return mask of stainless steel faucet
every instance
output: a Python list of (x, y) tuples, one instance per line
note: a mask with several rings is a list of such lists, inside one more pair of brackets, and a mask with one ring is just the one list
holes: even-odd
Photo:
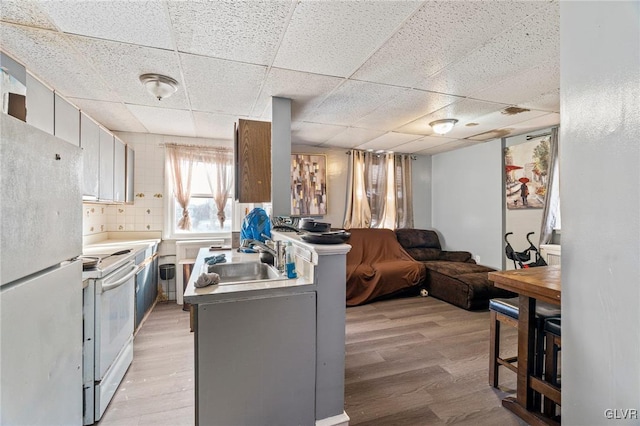
[(256, 245), (273, 256), (274, 260), (274, 267), (278, 269), (278, 271), (283, 272), (285, 264), (284, 259), (284, 246), (281, 241), (277, 240), (267, 240), (273, 242), (274, 246), (275, 247), (271, 247), (267, 244), (260, 242), (262, 241), (251, 239), (243, 239), (239, 251), (243, 248), (250, 248)]

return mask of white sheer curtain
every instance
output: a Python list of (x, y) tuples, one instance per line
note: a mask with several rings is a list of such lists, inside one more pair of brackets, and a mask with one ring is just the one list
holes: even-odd
[(193, 170), (195, 163), (202, 163), (206, 165), (208, 183), (217, 208), (217, 216), (222, 229), (226, 217), (224, 212), (233, 180), (233, 154), (231, 149), (227, 148), (189, 145), (165, 144), (167, 160), (173, 182), (174, 196), (183, 210), (182, 215), (177, 224), (178, 228), (184, 230), (191, 230), (191, 222), (188, 209), (191, 196)]
[(227, 203), (233, 180), (233, 156), (230, 151), (220, 150), (203, 154), (203, 160), (208, 165), (207, 170), (207, 178), (217, 209), (217, 215), (221, 229), (226, 219), (224, 210)]
[(351, 163), (348, 190), (348, 199), (344, 225), (345, 228), (365, 227), (394, 229), (400, 227), (412, 227), (413, 223), (411, 175), (411, 157), (407, 155), (381, 154), (351, 150)]
[(551, 241), (553, 230), (560, 227), (560, 203), (559, 182), (558, 129), (557, 127), (551, 130), (549, 157), (549, 162), (547, 176), (548, 182), (543, 211), (543, 216), (540, 234), (540, 240), (539, 244), (547, 244)]
[(187, 230), (191, 230), (191, 220), (189, 216), (188, 206), (190, 199), (193, 164), (195, 160), (194, 150), (185, 150), (176, 145), (167, 145), (166, 147), (167, 160), (169, 164), (169, 168), (173, 180), (174, 196), (183, 210), (182, 215), (177, 224), (179, 229)]
[(353, 150), (350, 156), (350, 173), (348, 181), (347, 196), (347, 205), (344, 223), (344, 227), (348, 229), (353, 228), (368, 228), (371, 224), (371, 210), (366, 196), (365, 179), (365, 152)]

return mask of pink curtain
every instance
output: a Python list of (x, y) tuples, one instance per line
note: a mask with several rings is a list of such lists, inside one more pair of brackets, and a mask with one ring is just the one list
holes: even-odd
[(192, 171), (195, 158), (194, 151), (181, 149), (176, 145), (166, 145), (167, 159), (173, 180), (174, 196), (183, 210), (182, 215), (177, 224), (179, 229), (187, 230), (191, 230), (191, 220), (189, 216), (189, 212), (187, 208), (190, 200)]
[(217, 215), (221, 229), (226, 219), (224, 211), (226, 206), (233, 181), (233, 156), (231, 152), (226, 150), (217, 150), (203, 154), (203, 159), (207, 165), (207, 178), (217, 209)]

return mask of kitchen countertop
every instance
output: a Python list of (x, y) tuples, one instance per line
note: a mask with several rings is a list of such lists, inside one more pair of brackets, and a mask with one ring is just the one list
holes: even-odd
[[(83, 256), (89, 256), (111, 254), (118, 251), (128, 249), (132, 249), (132, 252), (126, 255), (120, 256), (123, 262), (127, 259), (133, 259), (139, 253), (149, 249), (155, 245), (160, 243), (162, 239), (150, 238), (148, 239), (133, 239), (129, 240), (125, 239), (107, 239), (98, 241), (91, 244), (87, 244), (83, 246)], [(98, 270), (95, 269), (83, 270), (83, 280), (94, 278), (98, 278), (100, 275)]]
[(259, 253), (242, 253), (235, 250), (212, 250), (203, 247), (199, 252), (190, 278), (184, 294), (184, 300), (189, 303), (194, 304), (213, 303), (221, 301), (253, 298), (300, 293), (314, 290), (315, 286), (311, 277), (301, 276), (295, 279), (288, 279), (284, 276), (282, 280), (256, 281), (245, 283), (224, 285), (212, 285), (200, 288), (196, 288), (194, 284), (201, 272), (205, 257), (222, 254), (226, 255), (226, 263), (259, 262)]

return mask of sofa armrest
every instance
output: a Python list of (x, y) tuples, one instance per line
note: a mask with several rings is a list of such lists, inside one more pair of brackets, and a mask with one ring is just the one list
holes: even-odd
[(469, 263), (476, 263), (474, 259), (472, 259), (472, 253), (465, 251), (441, 251), (439, 259), (440, 260)]

